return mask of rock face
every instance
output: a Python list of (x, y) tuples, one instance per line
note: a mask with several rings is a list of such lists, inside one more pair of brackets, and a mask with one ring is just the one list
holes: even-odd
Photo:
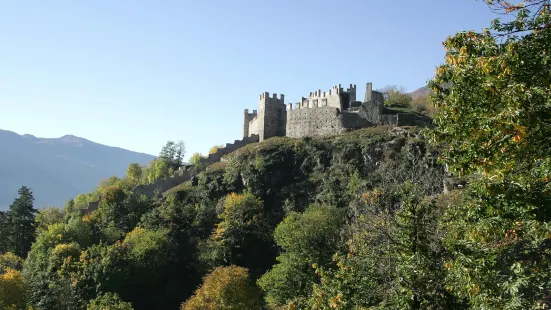
[(243, 137), (259, 136), (259, 141), (276, 136), (284, 136), (296, 138), (337, 135), (352, 130), (376, 125), (389, 124), (400, 126), (413, 125), (422, 125), (427, 122), (412, 114), (405, 113), (385, 114), (383, 94), (372, 90), (372, 83), (367, 83), (364, 102), (356, 101), (356, 85), (352, 84), (345, 90), (339, 85), (326, 92), (319, 90), (310, 93), (307, 98), (302, 97), (301, 101), (296, 103), (294, 109), (292, 104), (285, 104), (285, 96), (274, 94), (270, 97), (268, 91), (259, 96), (259, 110), (254, 110), (251, 114), (247, 108), (244, 112)]

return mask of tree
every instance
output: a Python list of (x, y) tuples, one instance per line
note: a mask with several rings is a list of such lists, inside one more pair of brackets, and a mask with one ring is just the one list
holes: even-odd
[(4, 254), (0, 254), (0, 273), (2, 273), (9, 269), (20, 271), (22, 270), (23, 262), (22, 258), (21, 258), (10, 252)]
[(246, 268), (233, 266), (219, 267), (205, 277), (202, 285), (195, 293), (192, 297), (182, 304), (181, 309), (184, 310), (239, 310), (243, 309), (258, 310), (262, 309), (261, 299), (259, 290), (250, 282), (248, 272)]
[(4, 272), (0, 272), (0, 309), (14, 310), (19, 309), (24, 309), (25, 305), (25, 296), (26, 290), (24, 281), (23, 277), (20, 272), (14, 269), (8, 268)]
[(410, 107), (413, 99), (410, 95), (406, 93), (403, 87), (398, 88), (397, 86), (387, 86), (383, 88), (382, 92), (385, 98), (385, 105), (392, 107), (397, 107), (406, 108)]
[(297, 302), (297, 299), (305, 298), (309, 295), (316, 280), (313, 265), (316, 264), (325, 266), (331, 263), (331, 257), (338, 250), (340, 243), (340, 233), (343, 222), (343, 212), (335, 207), (323, 206), (312, 206), (303, 213), (292, 212), (278, 225), (274, 233), (276, 242), (281, 248), (283, 253), (276, 259), (280, 262), (258, 280), (258, 284), (266, 293), (266, 300), (270, 305), (283, 306), (290, 303)]
[(171, 246), (170, 240), (167, 235), (167, 231), (163, 230), (153, 231), (137, 227), (127, 234), (122, 244), (128, 248), (128, 255), (133, 265), (140, 268), (147, 268), (153, 270), (157, 267), (163, 264), (167, 257)]
[(223, 264), (235, 264), (249, 266), (253, 274), (260, 270), (264, 271), (272, 262), (264, 257), (271, 252), (271, 237), (270, 228), (264, 215), (263, 202), (255, 196), (249, 193), (241, 194), (232, 193), (224, 198), (223, 205), (224, 209), (219, 216), (221, 220), (212, 234), (206, 249), (207, 255), (210, 255), (210, 263), (214, 265)]
[(176, 169), (182, 164), (183, 157), (185, 156), (185, 143), (181, 140), (177, 142), (172, 141), (168, 141), (162, 149), (159, 155), (159, 159), (160, 158), (168, 163), (172, 167)]
[(36, 226), (35, 215), (38, 211), (33, 206), (34, 197), (32, 192), (27, 186), (22, 186), (18, 191), (19, 196), (10, 206), (8, 218), (10, 230), (8, 237), (11, 248), (15, 254), (21, 257), (25, 257), (30, 249), (33, 242), (34, 243)]
[(0, 236), (4, 236), (0, 239), (0, 253), (3, 253), (9, 250), (9, 241), (6, 236), (9, 236), (9, 229), (8, 212), (0, 211)]
[(449, 209), (444, 225), (448, 231), (445, 240), (447, 247), (454, 252), (454, 257), (447, 261), (449, 288), (454, 294), (468, 299), (474, 308), (493, 307), (507, 309), (524, 309), (550, 307), (551, 247), (549, 230), (551, 219), (549, 211), (551, 184), (551, 113), (549, 113), (551, 69), (551, 18), (550, 1), (532, 0), (513, 3), (489, 0), (491, 7), (508, 16), (508, 21), (494, 20), (491, 27), (480, 32), (461, 32), (444, 41), (446, 52), (444, 64), (437, 68), (435, 78), (428, 84), (433, 90), (432, 101), (440, 110), (435, 119), (435, 128), (430, 137), (444, 147), (441, 159), (449, 166), (450, 171), (459, 175), (474, 174), (474, 178), (467, 188), (465, 200)]
[(198, 165), (201, 159), (205, 158), (204, 156), (197, 152), (190, 157), (189, 162), (194, 165)]
[(90, 301), (90, 302), (87, 306), (86, 310), (108, 310), (106, 309), (113, 310), (133, 310), (132, 304), (128, 302), (124, 302), (116, 293), (105, 293)]
[(143, 173), (142, 168), (138, 163), (131, 163), (128, 167), (126, 171), (126, 176), (127, 178), (132, 184), (137, 185), (140, 181), (142, 177)]
[(148, 171), (147, 179), (148, 183), (153, 183), (160, 179), (168, 177), (170, 165), (165, 160), (159, 159), (154, 159), (150, 164)]
[(222, 145), (216, 145), (212, 147), (209, 150), (209, 154), (213, 154), (217, 153), (220, 148), (224, 148), (224, 146)]
[(39, 233), (46, 230), (49, 225), (63, 222), (65, 217), (65, 212), (61, 209), (54, 207), (47, 207), (49, 208), (44, 208), (39, 211), (36, 217), (37, 227), (37, 233)]

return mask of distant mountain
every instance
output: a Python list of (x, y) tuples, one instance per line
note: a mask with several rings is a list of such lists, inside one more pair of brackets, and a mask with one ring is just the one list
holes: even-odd
[(428, 87), (424, 86), (414, 91), (409, 94), (413, 99), (415, 99), (419, 97), (423, 97), (428, 96), (431, 92), (431, 91)]
[(85, 193), (94, 189), (100, 181), (115, 175), (120, 177), (124, 176), (128, 165), (133, 162), (145, 164), (153, 160), (154, 156), (99, 144), (76, 136), (68, 135), (58, 138), (38, 138), (32, 135), (20, 135), (10, 131), (0, 130), (0, 210), (7, 209), (17, 195), (17, 191), (23, 184), (32, 189), (35, 197), (35, 207), (48, 206), (62, 206), (68, 200), (80, 193)]

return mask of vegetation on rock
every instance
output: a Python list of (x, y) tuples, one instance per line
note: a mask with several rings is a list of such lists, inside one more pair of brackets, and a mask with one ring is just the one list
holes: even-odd
[[(126, 177), (106, 179), (93, 193), (79, 195), (62, 209), (42, 209), (35, 218), (31, 189), (22, 187), (10, 210), (0, 214), (0, 266), (0, 308), (17, 309), (29, 306), (41, 309), (497, 309), (548, 309), (551, 305), (551, 245), (550, 188), (551, 166), (550, 61), (550, 2), (533, 0), (515, 4), (487, 1), (513, 15), (513, 22), (495, 22), (481, 33), (463, 32), (447, 39), (446, 60), (437, 70), (430, 97), (436, 108), (433, 128), (378, 126), (331, 137), (296, 139), (277, 137), (244, 146), (156, 199), (138, 195), (131, 190), (138, 184), (167, 177), (178, 153), (171, 153), (172, 143), (162, 152), (165, 156), (146, 168), (131, 164)], [(95, 210), (81, 211), (91, 199), (101, 197)]]

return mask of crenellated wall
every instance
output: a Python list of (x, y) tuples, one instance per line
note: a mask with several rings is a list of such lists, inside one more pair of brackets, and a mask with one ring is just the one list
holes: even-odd
[(297, 138), (312, 136), (334, 135), (350, 130), (380, 124), (391, 124), (400, 126), (417, 124), (422, 125), (428, 124), (426, 119), (409, 113), (388, 113), (384, 105), (384, 97), (382, 93), (372, 89), (372, 83), (366, 83), (366, 90), (363, 102), (356, 100), (356, 85), (351, 84), (345, 91), (340, 84), (327, 91), (317, 90), (309, 93), (308, 97), (302, 97), (300, 101), (295, 104), (285, 104), (283, 94), (279, 99), (275, 93), (271, 98), (267, 92), (259, 96), (259, 108), (258, 115), (250, 114), (246, 110), (245, 123), (244, 137), (259, 134), (259, 141), (276, 136), (285, 136)]
[(251, 143), (259, 142), (259, 135), (252, 135), (252, 136), (244, 138), (240, 140), (235, 140), (234, 143), (228, 143), (222, 148), (218, 148), (217, 152), (213, 154), (209, 154), (207, 157), (200, 159), (199, 163), (209, 165), (216, 162), (220, 161), (223, 156), (232, 152), (242, 147)]
[[(254, 136), (247, 137), (241, 140), (236, 140), (232, 143), (226, 144), (226, 146), (218, 149), (216, 153), (211, 154), (207, 157), (200, 160), (200, 163), (195, 170), (177, 171), (174, 175), (164, 179), (161, 179), (151, 184), (146, 184), (137, 186), (131, 191), (135, 195), (145, 195), (151, 198), (157, 194), (161, 194), (176, 186), (189, 180), (197, 174), (204, 170), (208, 166), (221, 160), (223, 156), (228, 154), (246, 145), (260, 141), (258, 135), (252, 135)], [(82, 214), (88, 214), (96, 210), (99, 206), (99, 201), (88, 202), (88, 208), (80, 210)]]
[(350, 84), (349, 88), (345, 92), (340, 83), (338, 86), (334, 86), (331, 90), (327, 91), (323, 91), (319, 90), (312, 92), (310, 92), (308, 98), (302, 97), (300, 102), (298, 102), (296, 108), (304, 108), (323, 107), (327, 106), (337, 108), (343, 110), (349, 108), (351, 102), (356, 101), (356, 85)]

